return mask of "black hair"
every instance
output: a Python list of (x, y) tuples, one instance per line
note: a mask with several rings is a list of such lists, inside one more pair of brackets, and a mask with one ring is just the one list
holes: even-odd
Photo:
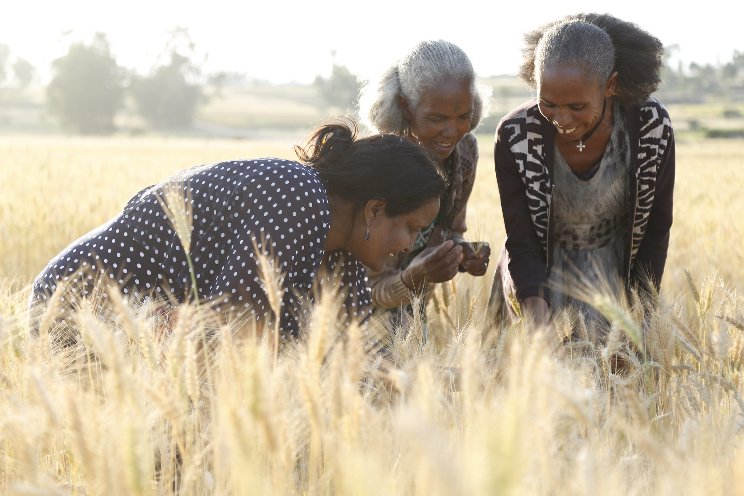
[(299, 159), (315, 169), (323, 181), (329, 194), (353, 203), (355, 215), (369, 200), (378, 198), (386, 201), (385, 215), (396, 216), (412, 212), (429, 201), (440, 197), (446, 189), (446, 179), (440, 167), (428, 158), (420, 147), (402, 137), (391, 134), (380, 134), (357, 139), (357, 126), (352, 120), (347, 122), (336, 122), (323, 125), (312, 134), (305, 148), (294, 147)]
[(623, 103), (636, 104), (644, 102), (660, 85), (664, 56), (664, 47), (660, 40), (643, 30), (634, 23), (621, 20), (608, 14), (591, 13), (572, 15), (544, 25), (537, 29), (525, 34), (525, 46), (523, 50), (523, 59), (519, 73), (520, 77), (532, 87), (536, 87), (539, 82), (535, 79), (537, 71), (536, 62), (536, 51), (544, 34), (561, 25), (577, 21), (592, 24), (608, 34), (614, 48), (614, 69), (618, 74), (616, 89), (616, 98)]

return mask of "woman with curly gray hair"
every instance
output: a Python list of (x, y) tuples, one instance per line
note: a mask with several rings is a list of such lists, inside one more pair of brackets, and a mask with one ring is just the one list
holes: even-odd
[(361, 93), (360, 114), (368, 126), (378, 132), (401, 135), (418, 144), (444, 169), (449, 180), (449, 185), (441, 200), (441, 207), (435, 220), (419, 234), (412, 250), (391, 261), (384, 271), (370, 271), (373, 305), (383, 309), (395, 309), (410, 305), (412, 294), (426, 294), (430, 284), (451, 280), (460, 271), (481, 277), (486, 272), (490, 251), (486, 245), (477, 252), (462, 240), (466, 228), (466, 207), (473, 185), (478, 157), (476, 137), (470, 132), (479, 124), (483, 110), (483, 103), (476, 86), (476, 78), (471, 62), (463, 50), (448, 41), (422, 41), (383, 73), (378, 81), (368, 84)]
[(575, 299), (575, 274), (591, 286), (605, 286), (608, 282), (619, 296), (623, 289), (657, 290), (664, 271), (671, 225), (675, 162), (674, 136), (669, 116), (663, 105), (651, 95), (659, 85), (664, 45), (636, 25), (605, 14), (582, 14), (561, 19), (527, 34), (520, 76), (537, 90), (537, 97), (504, 116), (496, 132), (495, 167), (507, 237), (492, 290), (491, 308), (497, 315), (516, 313), (515, 302), (543, 323), (552, 311), (576, 309), (603, 334), (604, 320), (586, 305)]

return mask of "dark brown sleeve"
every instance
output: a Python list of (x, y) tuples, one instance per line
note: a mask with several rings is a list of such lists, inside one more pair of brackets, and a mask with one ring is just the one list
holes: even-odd
[(643, 281), (649, 276), (658, 291), (663, 276), (669, 243), (671, 226), (673, 221), (673, 196), (675, 173), (675, 145), (672, 127), (668, 126), (668, 136), (664, 136), (668, 144), (658, 170), (655, 188), (654, 202), (648, 221), (648, 225), (634, 262), (631, 273), (631, 284), (636, 284)]
[(517, 298), (521, 301), (530, 296), (544, 296), (544, 286), (547, 278), (545, 256), (537, 235), (528, 209), (526, 188), (518, 169), (517, 163), (508, 145), (507, 128), (503, 120), (497, 131), (494, 155), (496, 174), (506, 233), (506, 246), (510, 259), (508, 268), (516, 289)]

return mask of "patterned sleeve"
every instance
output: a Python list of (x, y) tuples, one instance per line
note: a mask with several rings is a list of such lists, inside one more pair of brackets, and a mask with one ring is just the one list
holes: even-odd
[(546, 267), (546, 260), (529, 211), (526, 187), (520, 175), (517, 160), (509, 145), (510, 137), (513, 137), (514, 129), (525, 127), (523, 118), (517, 116), (512, 119), (505, 117), (497, 128), (494, 149), (495, 169), (506, 234), (505, 246), (509, 256), (508, 271), (516, 290), (517, 298), (521, 301), (530, 296), (538, 296), (545, 297)]
[(668, 113), (661, 103), (654, 99), (655, 106), (658, 110), (660, 119), (664, 122), (661, 134), (658, 140), (661, 156), (659, 162), (655, 185), (655, 194), (645, 233), (632, 268), (631, 276), (634, 282), (641, 282), (648, 276), (658, 291), (664, 271), (670, 238), (670, 232), (673, 220), (673, 197), (675, 177), (675, 145), (673, 129)]

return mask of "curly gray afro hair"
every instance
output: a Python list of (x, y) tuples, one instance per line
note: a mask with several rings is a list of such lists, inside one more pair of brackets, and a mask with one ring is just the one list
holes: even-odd
[(362, 90), (360, 98), (360, 115), (367, 126), (377, 132), (403, 134), (408, 125), (400, 105), (400, 96), (404, 97), (414, 109), (419, 103), (423, 92), (445, 80), (451, 79), (470, 81), (474, 98), (473, 115), (470, 130), (475, 129), (480, 122), (484, 109), (482, 91), (476, 84), (476, 77), (471, 63), (464, 51), (452, 43), (441, 40), (420, 42), (398, 62), (384, 71), (378, 80), (367, 83)]

